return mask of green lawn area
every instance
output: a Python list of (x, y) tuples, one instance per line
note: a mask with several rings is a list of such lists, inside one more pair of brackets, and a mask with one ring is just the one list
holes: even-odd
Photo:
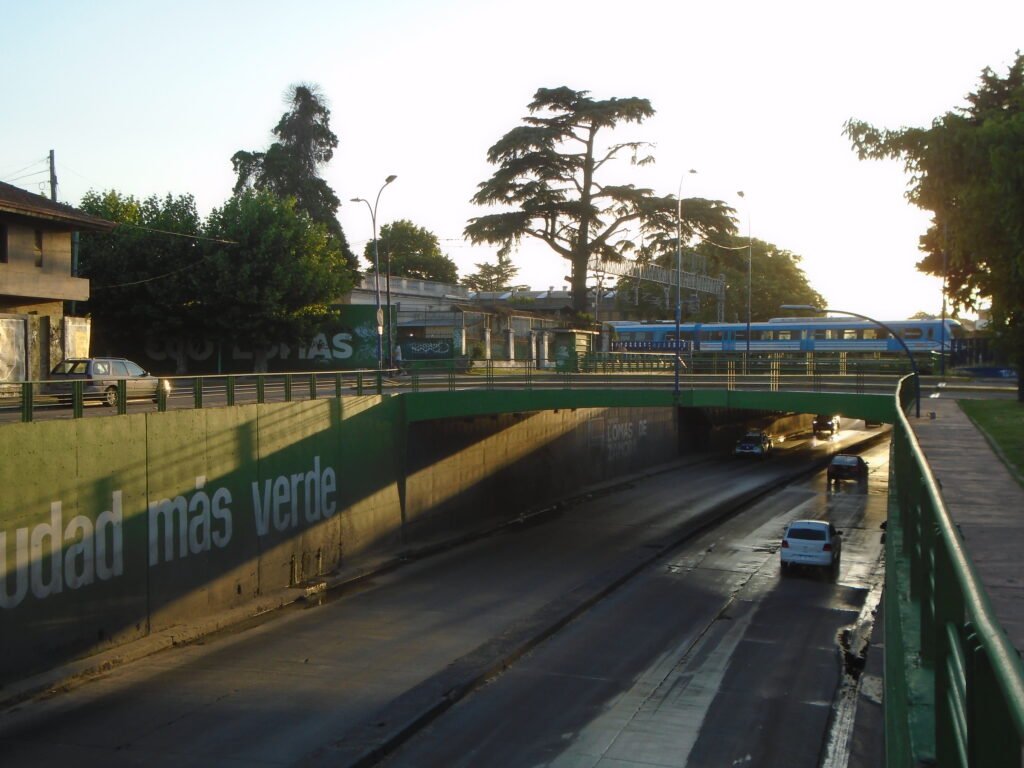
[(996, 400), (966, 399), (958, 401), (961, 408), (988, 436), (998, 448), (1004, 461), (1015, 471), (1017, 480), (1024, 485), (1024, 404), (1013, 400)]

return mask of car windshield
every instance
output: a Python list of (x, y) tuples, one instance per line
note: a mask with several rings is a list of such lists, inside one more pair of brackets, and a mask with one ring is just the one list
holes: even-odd
[(839, 455), (833, 458), (832, 463), (835, 466), (856, 466), (858, 462), (858, 457), (854, 456)]
[(786, 538), (792, 539), (813, 540), (826, 540), (825, 528), (821, 527), (808, 528), (806, 527), (792, 528), (787, 532)]
[(84, 360), (65, 360), (54, 368), (51, 372), (52, 375), (86, 374), (88, 361)]

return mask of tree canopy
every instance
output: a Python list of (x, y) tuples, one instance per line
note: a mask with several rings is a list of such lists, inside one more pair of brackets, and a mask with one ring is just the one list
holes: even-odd
[[(442, 253), (438, 239), (433, 233), (406, 220), (398, 220), (381, 227), (378, 241), (381, 262), (380, 267), (383, 275), (388, 259), (390, 266), (390, 275), (398, 277), (407, 277), (424, 280), (454, 284), (458, 281), (457, 266), (448, 256)], [(364, 257), (374, 268), (374, 244), (372, 240), (364, 248)]]
[(861, 159), (901, 159), (910, 177), (906, 196), (912, 203), (933, 213), (932, 224), (920, 240), (924, 258), (917, 264), (919, 271), (945, 277), (948, 295), (956, 307), (976, 308), (980, 300), (991, 299), (993, 327), (1021, 375), (1018, 396), (1024, 401), (1024, 56), (1020, 52), (1004, 78), (986, 67), (977, 91), (967, 96), (967, 106), (958, 107), (934, 119), (929, 127), (881, 129), (851, 118), (844, 129)]
[(192, 195), (152, 197), (140, 200), (113, 190), (101, 192), (89, 190), (78, 206), (85, 212), (122, 224), (110, 234), (84, 233), (80, 240), (79, 273), (90, 279), (91, 296), (85, 309), (91, 315), (97, 337), (103, 339), (110, 352), (134, 347), (140, 334), (180, 336), (192, 334), (200, 320), (196, 314), (195, 293), (198, 282), (197, 269), (203, 268), (203, 249), (193, 236), (202, 234), (202, 226)]
[[(631, 222), (637, 223), (642, 233), (657, 231), (675, 233), (676, 198), (656, 196), (651, 190), (628, 184), (604, 183), (607, 166), (623, 152), (629, 152), (632, 164), (642, 165), (654, 161), (644, 153), (650, 145), (636, 141), (606, 145), (598, 144), (598, 133), (625, 123), (640, 123), (655, 113), (648, 99), (634, 97), (594, 100), (587, 91), (576, 91), (563, 87), (538, 89), (528, 107), (530, 114), (489, 149), (488, 162), (499, 167), (491, 178), (481, 183), (471, 202), (483, 206), (514, 206), (516, 210), (484, 215), (470, 220), (464, 231), (473, 243), (500, 244), (500, 255), (507, 255), (524, 236), (538, 239), (570, 263), (574, 312), (584, 314), (587, 306), (587, 270), (592, 256), (604, 260), (619, 260), (634, 246), (623, 230)], [(697, 232), (732, 232), (731, 210), (721, 203), (688, 199), (682, 229), (685, 237)]]
[(207, 263), (203, 278), (203, 300), (211, 310), (207, 316), (207, 332), (216, 339), (260, 346), (271, 340), (291, 340), (303, 333), (308, 319), (325, 313), (328, 304), (351, 287), (350, 273), (344, 267), (345, 262), (337, 243), (324, 226), (300, 210), (294, 198), (282, 199), (271, 193), (248, 191), (235, 196), (210, 214), (207, 224), (207, 235), (232, 243), (211, 242), (208, 246)]
[(111, 233), (81, 235), (80, 273), (91, 280), (92, 296), (88, 304), (96, 333), (108, 352), (122, 354), (142, 350), (147, 341), (191, 338), (247, 344), (258, 348), (270, 341), (289, 341), (304, 332), (307, 319), (325, 311), (327, 305), (351, 287), (351, 276), (336, 242), (323, 226), (298, 209), (295, 198), (282, 199), (271, 193), (250, 191), (236, 195), (201, 223), (191, 196), (138, 199), (114, 191), (86, 193), (80, 206), (84, 211), (123, 224)]
[[(737, 236), (728, 236), (720, 243), (704, 242), (696, 249), (708, 258), (708, 274), (723, 275), (726, 281), (725, 318), (731, 322), (744, 322), (747, 317), (748, 265), (749, 260), (750, 316), (752, 322), (766, 321), (781, 314), (781, 304), (807, 304), (826, 307), (826, 300), (810, 284), (800, 264), (802, 257), (772, 243), (756, 239), (750, 240)], [(702, 305), (702, 319), (712, 319), (710, 301), (704, 301)]]
[(289, 107), (273, 130), (277, 140), (265, 151), (237, 151), (231, 159), (237, 178), (233, 193), (238, 194), (247, 189), (269, 191), (281, 198), (295, 198), (299, 210), (303, 211), (314, 221), (323, 225), (334, 239), (352, 270), (357, 269), (357, 261), (349, 246), (337, 217), (340, 201), (334, 191), (320, 175), (320, 171), (332, 158), (339, 141), (330, 128), (330, 112), (317, 86), (310, 84), (297, 84), (290, 87), (286, 101)]
[[(723, 314), (726, 322), (744, 322), (747, 318), (748, 266), (749, 261), (751, 321), (757, 322), (780, 316), (779, 306), (786, 303), (825, 305), (825, 300), (810, 284), (800, 265), (801, 257), (772, 243), (733, 235), (723, 235), (714, 241), (705, 241), (696, 246), (695, 252), (683, 253), (683, 270), (725, 278), (725, 304)], [(623, 278), (618, 282), (616, 304), (621, 311), (632, 313), (643, 319), (663, 319), (672, 317), (675, 309), (675, 291), (672, 287)], [(706, 294), (688, 295), (682, 295), (684, 320), (712, 322), (718, 319), (718, 308), (714, 297)], [(675, 269), (675, 254), (662, 251), (659, 255), (642, 254), (637, 261)]]
[(510, 287), (515, 276), (519, 270), (513, 265), (509, 255), (498, 253), (496, 265), (485, 262), (475, 264), (478, 271), (464, 277), (461, 282), (466, 287), (475, 291), (498, 291)]

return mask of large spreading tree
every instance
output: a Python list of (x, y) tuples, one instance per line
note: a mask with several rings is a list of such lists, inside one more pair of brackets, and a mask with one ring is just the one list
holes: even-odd
[[(435, 234), (406, 220), (398, 220), (381, 226), (378, 243), (381, 274), (389, 267), (391, 276), (413, 278), (423, 280), (454, 284), (458, 279), (457, 267), (453, 260), (441, 251), (439, 240)], [(364, 258), (371, 264), (371, 271), (375, 266), (374, 242), (370, 240), (364, 250)]]
[[(512, 207), (516, 210), (487, 214), (470, 220), (464, 232), (473, 243), (500, 244), (499, 255), (508, 255), (524, 236), (537, 239), (570, 263), (574, 312), (582, 315), (587, 307), (587, 278), (590, 259), (619, 260), (634, 246), (624, 229), (629, 224), (643, 232), (658, 231), (675, 234), (677, 202), (674, 196), (656, 196), (652, 190), (628, 184), (605, 183), (609, 163), (627, 151), (635, 165), (653, 161), (644, 154), (649, 144), (635, 141), (605, 145), (597, 138), (604, 129), (612, 130), (622, 123), (640, 123), (655, 113), (648, 99), (634, 97), (594, 100), (587, 91), (576, 91), (564, 87), (539, 89), (529, 105), (529, 115), (488, 150), (488, 161), (498, 167), (493, 176), (481, 184), (471, 201), (482, 206)], [(694, 199), (685, 201), (684, 239), (694, 234), (734, 230), (729, 208), (718, 202)]]
[(314, 221), (323, 225), (337, 244), (351, 269), (357, 271), (357, 260), (350, 248), (336, 214), (341, 201), (319, 172), (332, 158), (339, 141), (330, 128), (330, 112), (317, 86), (310, 84), (298, 84), (290, 87), (286, 101), (290, 107), (273, 130), (277, 140), (265, 151), (237, 151), (231, 159), (237, 178), (233, 193), (238, 194), (247, 189), (271, 192), (281, 198), (295, 198), (299, 210), (303, 211)]
[(932, 224), (920, 240), (924, 257), (916, 266), (925, 273), (946, 277), (947, 293), (955, 307), (976, 308), (980, 300), (991, 300), (993, 327), (1004, 349), (1019, 371), (1018, 398), (1024, 402), (1024, 55), (1018, 53), (1005, 78), (986, 67), (976, 93), (967, 95), (967, 104), (934, 119), (930, 126), (894, 130), (878, 129), (860, 120), (849, 120), (844, 129), (862, 159), (901, 159), (910, 177), (907, 197), (912, 203), (933, 213)]

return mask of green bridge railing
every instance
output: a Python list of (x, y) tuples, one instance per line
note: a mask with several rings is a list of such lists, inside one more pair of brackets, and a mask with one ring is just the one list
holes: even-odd
[[(82, 418), (85, 405), (100, 404), (111, 406), (105, 413), (126, 414), (131, 399), (135, 413), (147, 399), (152, 411), (312, 399), (404, 391), (431, 391), (537, 389), (592, 390), (597, 388), (673, 390), (676, 384), (674, 355), (666, 353), (593, 354), (540, 366), (536, 360), (510, 361), (451, 359), (406, 361), (401, 369), (291, 372), (287, 373), (221, 374), (162, 377), (156, 391), (143, 397), (123, 380), (105, 379), (99, 391), (84, 392), (82, 380), (60, 383), (41, 381), (0, 383), (0, 422), (60, 417)], [(680, 360), (679, 389), (703, 389), (835, 392), (890, 392), (905, 363), (885, 358), (856, 358), (843, 353), (828, 354), (776, 353), (746, 356), (738, 353), (699, 353)]]
[(936, 482), (904, 412), (913, 398), (909, 375), (900, 381), (892, 444), (893, 488), (890, 492), (886, 547), (885, 625), (886, 629), (885, 675), (886, 765), (893, 768), (927, 765), (997, 768), (1021, 766), (1024, 737), (1024, 665), (998, 622), (961, 537), (944, 504)]

